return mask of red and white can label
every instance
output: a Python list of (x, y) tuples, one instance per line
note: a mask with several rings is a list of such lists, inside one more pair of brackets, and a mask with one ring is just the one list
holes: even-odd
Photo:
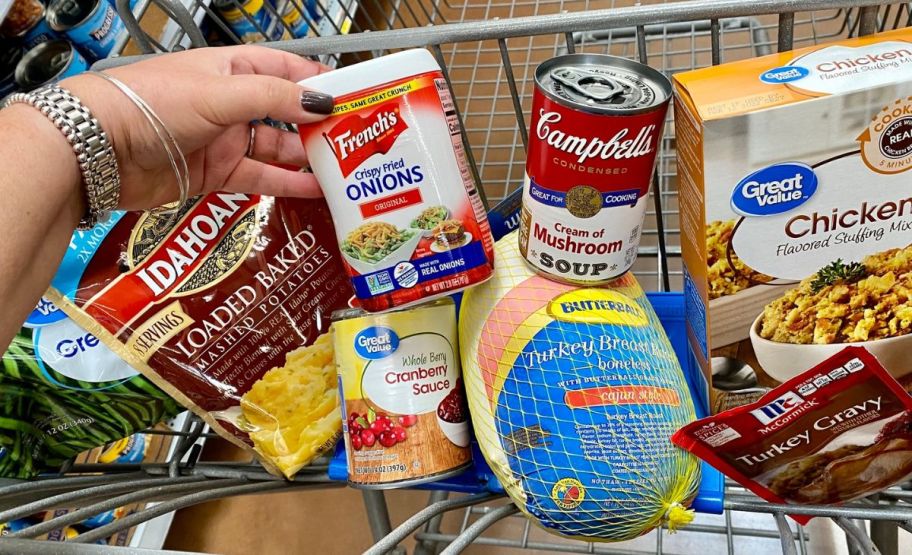
[(664, 125), (667, 101), (648, 112), (626, 115), (608, 115), (583, 112), (554, 101), (535, 89), (524, 190), (519, 249), (536, 270), (565, 281), (580, 283), (603, 282), (626, 272), (635, 260), (648, 198), (648, 192)]

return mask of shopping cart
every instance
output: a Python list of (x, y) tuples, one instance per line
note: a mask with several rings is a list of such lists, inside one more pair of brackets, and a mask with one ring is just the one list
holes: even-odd
[[(311, 38), (267, 43), (271, 47), (336, 64), (346, 64), (405, 48), (427, 47), (441, 64), (456, 98), (473, 175), (492, 206), (522, 183), (534, 68), (543, 60), (566, 52), (603, 52), (637, 59), (669, 73), (912, 24), (912, 10), (907, 2), (857, 0), (705, 0), (637, 5), (621, 0), (340, 0), (318, 3), (320, 15), (308, 21)], [(363, 492), (370, 528), (376, 542), (370, 554), (392, 552), (409, 535), (416, 539), (415, 553), (458, 553), (472, 544), (582, 553), (745, 553), (749, 552), (828, 553), (847, 545), (850, 553), (899, 555), (900, 529), (912, 532), (912, 493), (906, 485), (893, 487), (876, 496), (837, 508), (780, 506), (766, 503), (734, 484), (727, 484), (723, 515), (702, 516), (674, 537), (654, 532), (629, 544), (595, 544), (554, 538), (537, 530), (497, 491), (462, 493), (432, 490), (426, 507), (393, 529), (383, 492)], [(58, 506), (81, 508), (0, 539), (0, 552), (47, 553), (47, 545), (27, 539), (81, 520), (90, 515), (134, 501), (157, 501), (154, 505), (76, 538), (73, 543), (55, 546), (55, 553), (87, 553), (88, 543), (177, 509), (220, 498), (256, 493), (343, 486), (329, 477), (330, 459), (319, 459), (290, 482), (270, 476), (258, 464), (200, 461), (200, 441), (210, 436), (201, 420), (188, 417), (176, 431), (164, 432), (176, 437), (177, 447), (168, 462), (142, 465), (66, 465), (57, 476), (0, 486), (0, 522)], [(133, 53), (144, 54), (207, 45), (207, 39), (229, 44), (240, 40), (217, 16), (208, 0), (138, 0), (129, 17), (129, 0), (116, 0), (130, 32), (116, 47), (124, 57), (100, 61), (99, 68), (125, 63)], [(657, 291), (681, 290), (680, 236), (673, 123), (668, 120), (638, 262), (633, 269), (645, 287)], [(827, 517), (802, 528), (786, 517), (786, 513)], [(455, 527), (443, 517), (458, 514)], [(305, 10), (300, 0), (291, 0), (297, 10)], [(199, 30), (208, 23), (208, 36)]]

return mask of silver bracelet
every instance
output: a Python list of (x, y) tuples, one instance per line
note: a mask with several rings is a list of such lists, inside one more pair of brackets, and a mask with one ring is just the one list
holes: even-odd
[(87, 204), (87, 212), (79, 224), (79, 229), (89, 229), (111, 212), (116, 209), (120, 198), (120, 175), (115, 153), (113, 147), (104, 131), (88, 109), (70, 91), (55, 85), (50, 85), (25, 93), (15, 93), (6, 100), (5, 106), (20, 103), (31, 105), (51, 120), (67, 139), (75, 152), (82, 177)]
[(142, 98), (124, 83), (110, 75), (100, 72), (93, 71), (88, 73), (102, 78), (114, 85), (126, 96), (132, 101), (144, 116), (152, 127), (164, 148), (176, 178), (179, 189), (179, 199), (176, 204), (166, 205), (163, 210), (159, 209), (155, 213), (177, 213), (178, 209), (185, 204), (189, 197), (190, 179), (189, 170), (185, 156), (173, 135), (161, 119)]

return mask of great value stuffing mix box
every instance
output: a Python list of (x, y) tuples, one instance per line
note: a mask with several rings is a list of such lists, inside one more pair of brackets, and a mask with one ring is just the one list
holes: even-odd
[(764, 388), (786, 381), (851, 344), (867, 347), (897, 379), (912, 378), (912, 164), (912, 31), (906, 29), (693, 71), (675, 76), (675, 113), (685, 285), (691, 348), (707, 377), (713, 376), (714, 409), (718, 410), (757, 398)]

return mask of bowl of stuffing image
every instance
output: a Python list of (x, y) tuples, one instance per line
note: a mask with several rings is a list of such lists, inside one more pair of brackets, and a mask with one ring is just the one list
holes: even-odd
[(772, 378), (784, 382), (820, 363), (850, 345), (865, 347), (896, 379), (912, 372), (912, 245), (899, 249), (891, 249), (867, 256), (860, 262), (845, 262), (836, 260), (768, 304), (754, 322), (750, 330), (750, 339), (760, 366)]

